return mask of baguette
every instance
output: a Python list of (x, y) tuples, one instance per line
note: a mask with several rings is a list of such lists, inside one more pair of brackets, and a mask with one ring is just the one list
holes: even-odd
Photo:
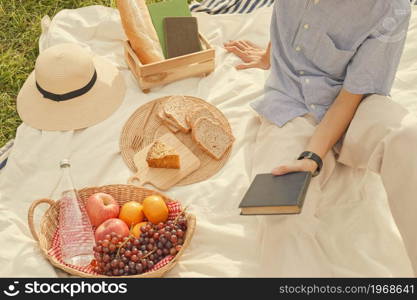
[(116, 0), (117, 6), (120, 13), (121, 20), (123, 27), (132, 47), (142, 64), (147, 64), (164, 60), (164, 56), (162, 50), (157, 34), (152, 22), (148, 9), (144, 0)]
[(232, 145), (234, 141), (234, 137), (220, 125), (213, 122), (207, 118), (203, 117), (197, 120), (192, 128), (192, 137), (195, 142), (199, 145), (201, 149), (216, 160), (220, 160), (226, 152)]

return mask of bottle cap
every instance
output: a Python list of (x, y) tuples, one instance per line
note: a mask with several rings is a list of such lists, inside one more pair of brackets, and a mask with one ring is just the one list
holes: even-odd
[(60, 166), (61, 168), (66, 167), (70, 167), (71, 165), (69, 159), (64, 159), (60, 161)]

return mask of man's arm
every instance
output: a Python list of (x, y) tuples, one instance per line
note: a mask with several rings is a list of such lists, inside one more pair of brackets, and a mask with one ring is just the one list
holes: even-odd
[[(353, 94), (342, 88), (339, 94), (317, 127), (306, 148), (306, 151), (311, 151), (317, 154), (323, 159), (330, 149), (333, 147), (346, 131), (364, 95)], [(271, 171), (275, 175), (282, 175), (290, 172), (303, 171), (309, 171), (314, 172), (318, 166), (313, 160), (307, 159), (302, 160), (297, 160), (290, 164), (279, 166)], [(299, 153), (295, 153), (296, 156)]]

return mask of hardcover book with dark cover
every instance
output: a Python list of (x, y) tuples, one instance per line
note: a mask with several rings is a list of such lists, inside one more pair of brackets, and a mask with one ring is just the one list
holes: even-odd
[(312, 175), (310, 172), (296, 172), (280, 176), (275, 176), (271, 174), (258, 174), (254, 179), (239, 206), (241, 209), (241, 215), (262, 215), (285, 214), (300, 214)]
[(171, 58), (180, 56), (200, 51), (202, 50), (201, 44), (199, 39), (199, 35), (197, 21), (196, 17), (165, 17), (164, 20), (164, 24), (165, 42), (167, 54), (167, 58)]

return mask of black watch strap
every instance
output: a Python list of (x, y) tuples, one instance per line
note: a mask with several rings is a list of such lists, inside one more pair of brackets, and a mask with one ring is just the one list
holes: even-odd
[(316, 162), (318, 166), (316, 170), (312, 175), (314, 177), (318, 175), (319, 175), (323, 165), (323, 163), (322, 159), (318, 155), (313, 152), (309, 151), (304, 151), (306, 152), (301, 153), (299, 157), (298, 156), (298, 160), (306, 159), (310, 159)]

